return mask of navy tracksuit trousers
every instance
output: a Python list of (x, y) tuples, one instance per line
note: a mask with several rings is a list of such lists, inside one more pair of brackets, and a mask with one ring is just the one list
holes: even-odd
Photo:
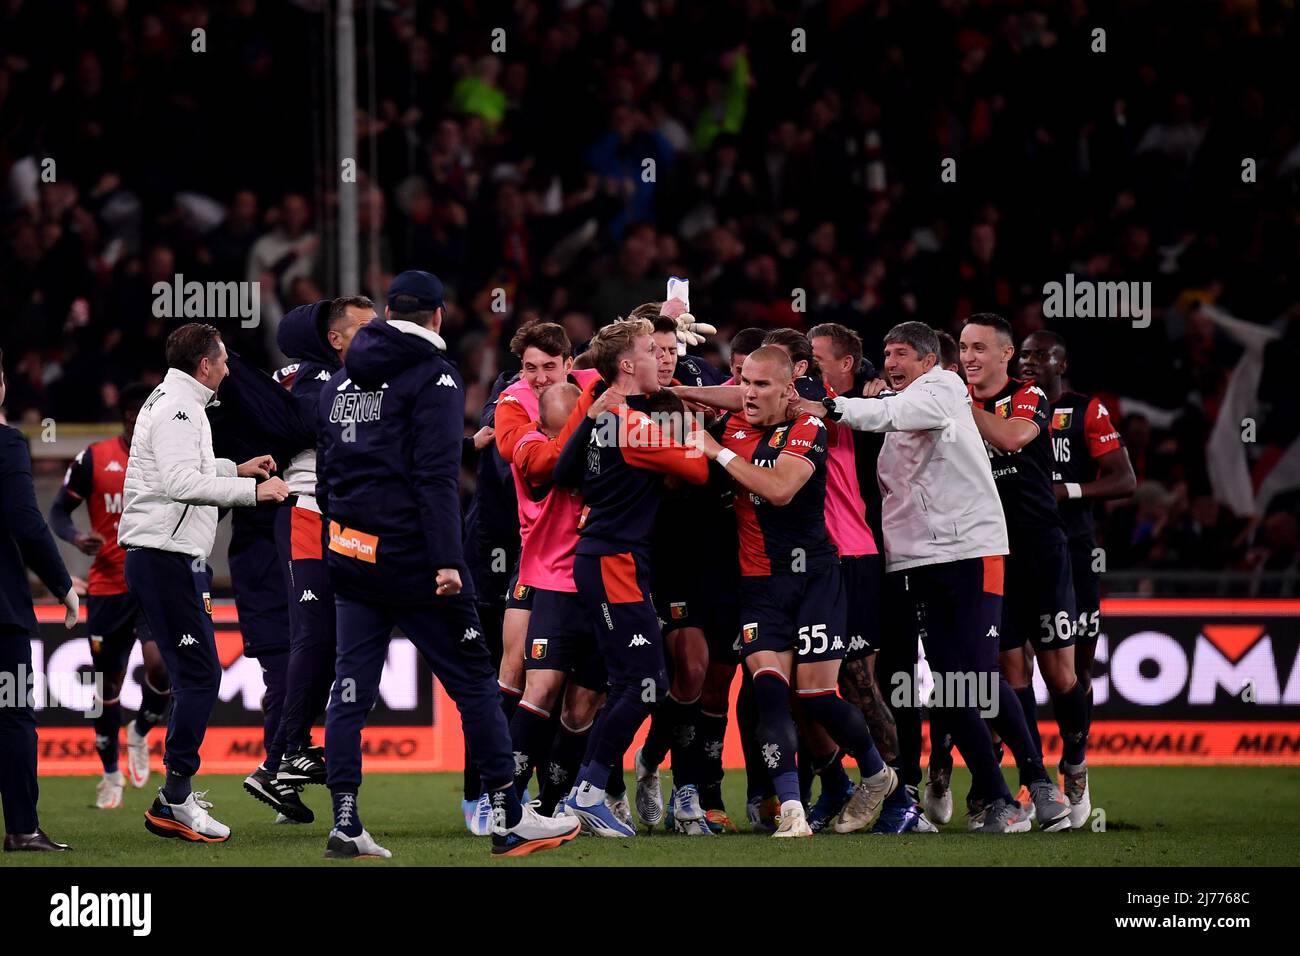
[(170, 774), (186, 777), (196, 774), (200, 765), (199, 751), (218, 695), (222, 671), (217, 654), (211, 612), (211, 570), (204, 562), (187, 555), (153, 549), (128, 549), (125, 560), (125, 577), (129, 589), (139, 602), (172, 681), (173, 710), (166, 737), (164, 760)]
[(335, 600), (338, 644), (334, 681), (326, 716), (326, 750), (327, 784), (331, 790), (356, 791), (362, 780), (361, 732), (376, 698), (392, 632), (396, 626), (412, 642), (455, 703), (460, 713), (469, 753), (481, 774), (485, 789), (494, 790), (513, 784), (514, 763), (508, 726), (500, 706), (496, 675), (472, 596), (458, 595), (429, 604), (402, 606), (366, 603), (338, 595)]

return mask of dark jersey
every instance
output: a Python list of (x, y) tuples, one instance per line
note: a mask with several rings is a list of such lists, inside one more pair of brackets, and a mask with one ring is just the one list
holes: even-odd
[(821, 420), (812, 415), (765, 427), (752, 426), (741, 415), (729, 415), (716, 425), (721, 445), (759, 467), (774, 468), (779, 457), (787, 455), (800, 459), (811, 471), (811, 476), (787, 505), (777, 506), (737, 484), (734, 506), (740, 541), (741, 572), (743, 576), (764, 576), (786, 573), (815, 573), (838, 562), (838, 555), (828, 533), (825, 519), (827, 432)]
[(63, 486), (71, 497), (86, 503), (92, 530), (103, 539), (104, 544), (95, 556), (89, 573), (87, 593), (91, 595), (108, 595), (124, 593), (127, 589), (123, 573), (125, 553), (118, 543), (118, 525), (121, 517), (124, 480), (129, 451), (122, 436), (91, 444), (80, 453), (67, 470)]
[[(1107, 408), (1099, 399), (1074, 392), (1063, 392), (1052, 406), (1051, 440), (1054, 461), (1053, 482), (1083, 484), (1095, 480), (1097, 473), (1097, 459), (1121, 449), (1123, 445), (1122, 439), (1111, 421)], [(1057, 504), (1069, 538), (1091, 538), (1093, 527), (1092, 501), (1084, 499), (1063, 499)]]
[(1031, 383), (1010, 379), (999, 392), (986, 400), (972, 399), (979, 407), (1002, 418), (1021, 419), (1033, 422), (1038, 428), (1038, 434), (1020, 451), (1007, 453), (996, 449), (986, 443), (992, 470), (1004, 510), (1009, 535), (1014, 538), (1052, 527), (1063, 527), (1051, 485), (1053, 467), (1050, 430), (1050, 405), (1043, 391)]
[(697, 356), (686, 355), (678, 357), (674, 372), (674, 379), (682, 385), (694, 387), (712, 386), (722, 384), (723, 378), (711, 364)]
[[(575, 432), (574, 439), (586, 442), (586, 469), (581, 483), (584, 503), (577, 554), (606, 555), (635, 552), (647, 558), (662, 494), (663, 476), (670, 473), (694, 484), (704, 484), (708, 475), (707, 459), (695, 449), (688, 449), (660, 431), (654, 421), (643, 410), (622, 405), (603, 413), (594, 424)], [(629, 400), (636, 405), (641, 403), (635, 395)]]

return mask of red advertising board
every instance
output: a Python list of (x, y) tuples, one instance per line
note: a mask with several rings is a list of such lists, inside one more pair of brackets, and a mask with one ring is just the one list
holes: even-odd
[[(1094, 680), (1094, 716), (1088, 761), (1094, 764), (1207, 764), (1300, 765), (1300, 600), (1113, 599), (1103, 602), (1103, 622)], [(378, 700), (364, 737), (366, 769), (377, 772), (459, 770), (463, 763), (463, 740), (457, 710), (408, 641), (397, 635), (391, 644)], [(83, 714), (92, 692), (76, 682), (76, 672), (89, 670), (90, 658), (84, 623), (71, 633), (63, 629), (61, 607), (37, 607), (40, 630), (33, 642), (34, 669), (49, 694), (37, 693), (37, 701), (49, 700), (38, 712), (42, 774), (94, 773), (99, 771), (90, 722)], [(245, 658), (234, 606), (214, 606), (219, 655), (224, 670), (220, 696), (202, 753), (205, 770), (212, 772), (248, 772), (261, 757), (261, 673), (256, 661)], [(1036, 678), (1045, 758), (1053, 763), (1061, 748), (1044, 688)], [(121, 700), (129, 713), (139, 704), (139, 649), (135, 649)], [(735, 722), (729, 724), (723, 759), (728, 768), (743, 765)], [(928, 692), (929, 672), (922, 660), (917, 676), (922, 696)], [(162, 736), (155, 735), (152, 745), (160, 753)], [(891, 692), (886, 675), (882, 675), (882, 691)]]

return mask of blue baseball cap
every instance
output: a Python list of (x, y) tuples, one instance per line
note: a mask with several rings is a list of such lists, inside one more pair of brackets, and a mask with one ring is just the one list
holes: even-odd
[(440, 279), (431, 273), (418, 270), (408, 270), (396, 276), (390, 284), (387, 295), (388, 307), (394, 312), (399, 312), (394, 303), (397, 296), (412, 296), (418, 301), (417, 307), (407, 311), (420, 311), (433, 310), (444, 305), (443, 297), (444, 293), (443, 285)]

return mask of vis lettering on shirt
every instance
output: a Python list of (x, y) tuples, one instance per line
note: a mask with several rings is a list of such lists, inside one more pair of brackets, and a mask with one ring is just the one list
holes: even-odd
[(348, 392), (336, 395), (331, 406), (330, 423), (365, 423), (380, 420), (383, 394), (382, 390), (367, 392)]
[(330, 541), (329, 548), (333, 552), (375, 565), (379, 540), (377, 536), (340, 526), (338, 522), (331, 521), (329, 528)]

